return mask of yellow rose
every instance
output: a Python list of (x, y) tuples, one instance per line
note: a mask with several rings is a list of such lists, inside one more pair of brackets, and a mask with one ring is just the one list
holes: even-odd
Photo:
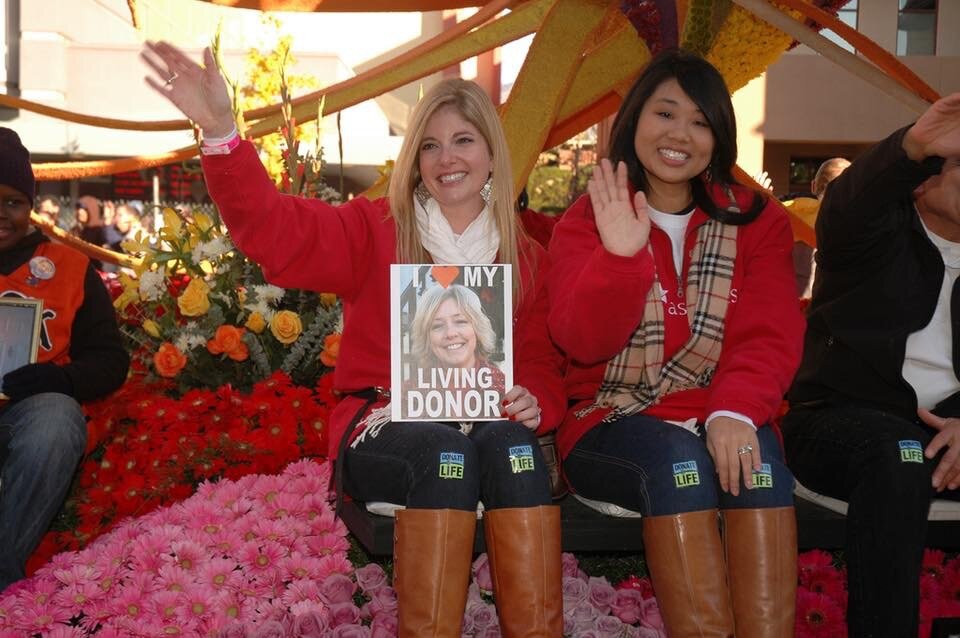
[(332, 293), (320, 293), (319, 297), (320, 301), (323, 306), (328, 308), (333, 306), (337, 301), (337, 296)]
[(297, 340), (302, 331), (302, 324), (298, 315), (294, 312), (288, 310), (284, 310), (276, 313), (270, 323), (270, 328), (272, 333), (278, 341), (284, 344), (290, 344)]
[(253, 312), (248, 318), (244, 325), (247, 329), (256, 334), (261, 334), (266, 326), (265, 318), (258, 312)]
[(143, 320), (142, 327), (146, 333), (155, 338), (161, 338), (160, 329), (158, 325), (155, 321), (149, 319)]
[(196, 317), (207, 313), (210, 307), (210, 302), (208, 296), (210, 290), (207, 284), (201, 279), (192, 279), (189, 283), (186, 288), (177, 300), (178, 306), (182, 315), (190, 317)]

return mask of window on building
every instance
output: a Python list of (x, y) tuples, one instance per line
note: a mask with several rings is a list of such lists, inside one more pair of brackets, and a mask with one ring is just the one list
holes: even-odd
[(794, 196), (803, 195), (811, 196), (811, 184), (821, 164), (829, 158), (828, 156), (803, 157), (791, 156), (789, 163), (789, 183), (787, 193)]
[(935, 55), (937, 0), (899, 0), (899, 5), (897, 39), (897, 55)]
[[(837, 17), (840, 21), (854, 29), (857, 29), (858, 9), (858, 0), (849, 0), (837, 13)], [(825, 29), (820, 32), (825, 37), (850, 52), (854, 52), (854, 47), (849, 44), (832, 30)]]

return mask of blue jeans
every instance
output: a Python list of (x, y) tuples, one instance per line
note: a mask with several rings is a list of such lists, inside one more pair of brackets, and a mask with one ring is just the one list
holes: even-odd
[(353, 498), (363, 501), (383, 501), (404, 505), (409, 508), (474, 510), (481, 499), (486, 509), (547, 505), (552, 502), (548, 474), (535, 433), (520, 424), (509, 421), (477, 422), (467, 437), (453, 425), (433, 422), (410, 422), (388, 423), (374, 438), (368, 433), (360, 443), (345, 450), (344, 489)]
[(78, 403), (67, 395), (56, 393), (43, 393), (0, 407), (0, 428), (9, 436), (8, 455), (0, 470), (0, 591), (25, 576), (26, 561), (38, 545), (65, 498), (86, 443), (86, 420)]
[(713, 461), (699, 428), (697, 434), (673, 424), (643, 414), (626, 417), (610, 423), (601, 423), (583, 435), (563, 462), (563, 470), (573, 490), (586, 498), (612, 503), (647, 516), (668, 515), (712, 509), (792, 507), (794, 480), (784, 463), (781, 447), (775, 432), (767, 426), (757, 429), (763, 467), (760, 477), (754, 472), (754, 489), (746, 489), (741, 481), (740, 495), (736, 496), (721, 490)]
[[(783, 426), (787, 460), (800, 481), (808, 488), (825, 495), (848, 501), (845, 548), (848, 571), (848, 629), (850, 638), (916, 636), (918, 632), (919, 583), (929, 506), (934, 494), (931, 482), (933, 470), (942, 457), (942, 453), (932, 460), (924, 458), (923, 451), (935, 432), (924, 425), (869, 407), (824, 405), (813, 409), (792, 409), (786, 417)], [(937, 497), (960, 501), (960, 490), (940, 492)]]

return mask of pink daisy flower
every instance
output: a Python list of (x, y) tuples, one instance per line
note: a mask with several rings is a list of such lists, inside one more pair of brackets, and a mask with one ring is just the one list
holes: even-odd
[(321, 597), (321, 589), (319, 583), (311, 579), (300, 579), (289, 583), (282, 595), (282, 599), (285, 604), (289, 606), (302, 601), (319, 601)]
[(162, 621), (174, 619), (181, 603), (182, 592), (171, 590), (154, 592), (146, 602), (148, 603), (149, 612), (153, 617)]
[(320, 557), (320, 564), (321, 574), (325, 575), (334, 574), (349, 574), (353, 571), (353, 567), (347, 558), (344, 552)]
[(269, 540), (256, 542), (252, 541), (245, 543), (240, 549), (237, 556), (244, 568), (250, 568), (255, 574), (278, 570), (279, 561), (287, 555), (288, 550), (277, 542)]
[(20, 611), (22, 622), (21, 628), (27, 630), (31, 633), (37, 633), (51, 630), (57, 626), (68, 623), (72, 617), (72, 613), (67, 609), (62, 608), (51, 603), (45, 603), (37, 605), (24, 605)]
[(289, 545), (294, 535), (290, 525), (286, 525), (286, 521), (281, 521), (262, 518), (255, 523), (251, 531), (259, 539), (264, 539)]
[(245, 597), (238, 592), (223, 590), (215, 593), (209, 602), (210, 614), (210, 619), (219, 619), (224, 626), (233, 622), (246, 620), (252, 617), (253, 611), (253, 600)]
[(255, 499), (268, 504), (275, 499), (277, 495), (283, 492), (286, 483), (283, 477), (275, 475), (253, 475), (257, 477), (248, 494)]
[(295, 545), (301, 551), (308, 555), (323, 557), (347, 552), (350, 546), (348, 541), (344, 536), (331, 532), (325, 532), (318, 534), (309, 536), (305, 536), (298, 539)]
[(201, 585), (195, 585), (180, 595), (180, 607), (178, 611), (180, 619), (191, 619), (195, 621), (203, 620), (211, 615), (210, 608), (210, 603), (217, 591), (210, 587)]
[(311, 556), (306, 556), (298, 551), (293, 551), (290, 555), (282, 559), (279, 566), (283, 579), (286, 581), (309, 578), (322, 578), (320, 560)]
[(199, 567), (196, 574), (198, 583), (208, 586), (216, 590), (224, 588), (236, 589), (242, 584), (243, 576), (239, 569), (239, 565), (235, 559), (215, 557), (207, 561)]
[(193, 574), (175, 564), (165, 564), (159, 568), (155, 582), (157, 587), (163, 590), (173, 592), (181, 592), (186, 590), (189, 584), (193, 582)]
[(203, 547), (199, 544), (188, 541), (179, 541), (172, 543), (171, 547), (175, 556), (175, 564), (185, 570), (189, 571), (193, 570), (196, 565), (203, 560), (206, 554)]
[(78, 582), (67, 585), (59, 591), (53, 597), (53, 603), (66, 609), (83, 610), (92, 602), (105, 596), (105, 592), (99, 586), (96, 580), (90, 581)]
[(44, 638), (81, 638), (86, 635), (81, 629), (75, 627), (59, 626), (54, 628), (45, 634)]

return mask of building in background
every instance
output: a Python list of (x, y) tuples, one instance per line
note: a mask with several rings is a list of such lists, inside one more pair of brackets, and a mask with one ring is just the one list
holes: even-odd
[[(852, 159), (875, 142), (919, 116), (900, 102), (804, 46), (799, 46), (783, 55), (764, 75), (740, 91), (735, 97), (740, 134), (744, 141), (741, 147), (741, 165), (750, 173), (767, 170), (777, 194), (808, 190), (815, 171), (823, 160), (837, 155)], [(840, 11), (839, 17), (897, 57), (942, 96), (960, 90), (960, 0), (851, 0)]]
[[(73, 112), (136, 121), (179, 119), (180, 114), (142, 81), (147, 69), (138, 57), (143, 39), (168, 39), (197, 57), (219, 29), (225, 70), (232, 79), (244, 78), (244, 59), (249, 49), (268, 47), (259, 11), (222, 7), (195, 0), (143, 0), (137, 1), (139, 28), (134, 28), (126, 0), (0, 0), (0, 49), (6, 53), (0, 71), (0, 92)], [(415, 13), (274, 13), (281, 23), (281, 34), (291, 36), (296, 63), (287, 72), (315, 77), (321, 87), (341, 82), (395, 57), (456, 24), (470, 14), (470, 10)], [(403, 87), (343, 111), (341, 119), (343, 162), (348, 194), (362, 191), (378, 177), (377, 168), (397, 155), (408, 117), (422, 87), (460, 70), (466, 78), (476, 76), (495, 99), (501, 93), (499, 52), (492, 53)], [(15, 128), (32, 150), (35, 161), (108, 159), (165, 152), (194, 143), (191, 132), (140, 132), (105, 129), (70, 123), (26, 111), (0, 108), (0, 125)], [(192, 201), (206, 197), (195, 161), (142, 172), (92, 178), (71, 185), (40, 183), (40, 192), (67, 196), (91, 194), (105, 199), (150, 199), (156, 176), (162, 200)], [(323, 147), (328, 164), (338, 174), (340, 159), (336, 116), (328, 116), (323, 125)]]
[[(244, 56), (251, 47), (265, 47), (259, 12), (222, 7), (195, 0), (137, 0), (140, 29), (133, 28), (126, 0), (0, 0), (0, 48), (6, 52), (0, 71), (0, 91), (78, 113), (134, 120), (178, 119), (179, 113), (144, 85), (145, 66), (137, 58), (143, 39), (168, 39), (197, 55), (220, 28), (226, 71), (234, 78), (242, 78)], [(869, 145), (916, 116), (901, 103), (802, 45), (786, 53), (761, 76), (736, 93), (740, 165), (752, 175), (766, 169), (778, 194), (807, 189), (813, 172), (823, 159), (837, 155), (852, 158)], [(279, 13), (283, 33), (292, 36), (296, 63), (290, 73), (313, 75), (322, 87), (342, 81), (387, 61), (453, 26), (473, 10), (416, 13)], [(342, 112), (343, 163), (348, 193), (360, 192), (378, 176), (376, 169), (397, 154), (408, 117), (421, 88), (451, 74), (479, 80), (497, 102), (506, 99), (530, 41), (528, 37)], [(897, 56), (942, 95), (960, 88), (960, 0), (851, 0), (840, 10), (840, 18)], [(16, 128), (34, 152), (35, 161), (112, 158), (163, 152), (193, 143), (190, 132), (130, 132), (77, 125), (23, 111), (0, 110), (0, 124)], [(159, 182), (161, 199), (195, 200), (205, 196), (194, 162), (142, 173), (94, 178), (70, 185), (41, 183), (41, 191), (73, 196), (91, 194), (104, 198), (135, 199)], [(336, 168), (340, 162), (336, 119), (328, 116), (324, 124), (323, 144), (327, 161)]]

